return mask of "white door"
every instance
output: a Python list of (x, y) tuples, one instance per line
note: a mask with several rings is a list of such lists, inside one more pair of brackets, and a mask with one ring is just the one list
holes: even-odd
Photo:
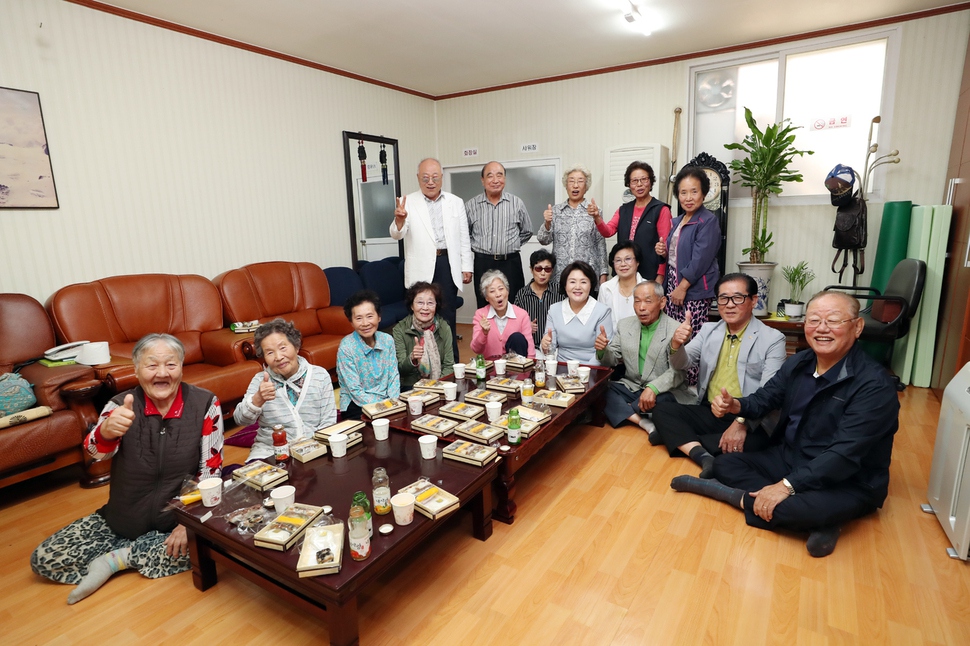
[(378, 169), (375, 177), (368, 166), (368, 182), (363, 182), (357, 177), (356, 185), (358, 222), (357, 227), (357, 238), (359, 242), (358, 258), (371, 261), (399, 255), (399, 243), (389, 236), (389, 227), (392, 220), (395, 206), (395, 177), (389, 176), (387, 185), (381, 181), (380, 171)]

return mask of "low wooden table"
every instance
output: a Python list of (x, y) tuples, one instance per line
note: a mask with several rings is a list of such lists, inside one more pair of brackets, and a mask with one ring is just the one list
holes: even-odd
[[(357, 597), (360, 591), (418, 546), (444, 520), (432, 521), (416, 511), (413, 523), (397, 527), (391, 514), (373, 517), (375, 529), (370, 558), (360, 562), (352, 560), (346, 538), (341, 571), (337, 574), (300, 578), (296, 570), (299, 554), (299, 543), (284, 553), (254, 546), (252, 534), (241, 535), (221, 517), (232, 510), (225, 500), (205, 523), (200, 520), (210, 510), (198, 504), (176, 510), (179, 522), (187, 528), (194, 586), (203, 592), (217, 583), (216, 563), (237, 573), (276, 595), (326, 621), (329, 626), (331, 644), (342, 646), (358, 643)], [(491, 535), (492, 483), (496, 479), (497, 467), (494, 463), (483, 468), (443, 459), (440, 452), (434, 460), (422, 460), (417, 439), (411, 435), (392, 433), (387, 441), (375, 442), (370, 426), (363, 429), (364, 444), (352, 447), (345, 458), (322, 457), (305, 464), (291, 459), (289, 484), (295, 485), (297, 502), (333, 506), (333, 516), (346, 521), (354, 492), (364, 490), (370, 497), (372, 470), (379, 466), (386, 467), (393, 493), (423, 476), (459, 497), (461, 506), (469, 506), (473, 514), (473, 535), (483, 541)], [(383, 537), (375, 530), (383, 523), (395, 524), (394, 532)]]
[[(498, 476), (495, 482), (496, 492), (496, 506), (493, 513), (495, 519), (509, 524), (513, 523), (517, 506), (514, 500), (515, 486), (515, 474), (546, 445), (554, 439), (583, 412), (604, 397), (613, 369), (605, 367), (592, 367), (586, 392), (578, 395), (568, 408), (549, 406), (553, 417), (518, 445), (499, 453)], [(410, 422), (415, 418), (406, 412), (390, 418), (390, 428), (417, 434), (425, 434), (411, 429)], [(457, 380), (457, 399), (464, 402), (464, 394), (478, 387), (473, 375), (470, 379), (466, 370), (466, 378)], [(503, 413), (522, 403), (519, 396), (505, 393), (509, 397), (503, 405)], [(435, 413), (442, 402), (425, 407), (425, 413)], [(532, 371), (524, 373), (508, 373), (515, 377), (532, 377)], [(558, 374), (566, 374), (565, 363), (559, 362)], [(458, 438), (453, 434), (439, 442), (450, 442)], [(487, 378), (494, 378), (494, 371), (490, 370)], [(443, 378), (448, 381), (456, 379), (451, 375)], [(478, 421), (488, 421), (484, 415)]]
[(774, 319), (762, 318), (761, 321), (766, 325), (783, 333), (786, 338), (786, 352), (789, 357), (799, 351), (809, 348), (804, 331), (804, 317), (799, 317), (795, 319)]

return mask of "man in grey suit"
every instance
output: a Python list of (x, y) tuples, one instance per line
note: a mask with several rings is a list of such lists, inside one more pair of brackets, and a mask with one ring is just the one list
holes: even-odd
[(626, 420), (638, 425), (651, 434), (655, 434), (654, 424), (648, 417), (659, 401), (675, 401), (675, 396), (670, 392), (682, 388), (684, 373), (670, 366), (668, 357), (671, 339), (680, 324), (662, 312), (666, 304), (662, 286), (656, 282), (646, 281), (637, 284), (633, 295), (635, 316), (622, 319), (618, 322), (616, 335), (606, 344), (605, 332), (601, 330), (597, 346), (604, 345), (601, 361), (604, 365), (614, 366), (622, 362), (626, 368), (625, 376), (619, 381), (612, 381), (606, 395), (606, 416), (615, 429)]
[(760, 420), (749, 420), (735, 415), (715, 416), (709, 403), (723, 393), (736, 397), (747, 397), (766, 384), (779, 369), (786, 358), (785, 339), (783, 334), (752, 317), (758, 298), (756, 281), (749, 276), (733, 272), (722, 277), (715, 286), (721, 321), (704, 324), (699, 333), (687, 343), (691, 330), (689, 317), (675, 332), (670, 347), (671, 351), (670, 362), (673, 367), (683, 370), (699, 364), (697, 394), (689, 403), (678, 397), (678, 403), (661, 403), (656, 407), (653, 417), (659, 435), (671, 456), (687, 455), (702, 468), (700, 478), (712, 478), (714, 456), (723, 453), (760, 450), (768, 445), (768, 435)]

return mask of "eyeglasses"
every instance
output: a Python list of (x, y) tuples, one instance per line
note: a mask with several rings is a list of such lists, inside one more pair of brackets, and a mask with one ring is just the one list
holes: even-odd
[(719, 295), (716, 300), (719, 305), (726, 305), (729, 303), (733, 303), (736, 305), (740, 305), (744, 303), (746, 299), (751, 298), (751, 295), (736, 294), (731, 296), (727, 295)]
[(535, 266), (534, 268), (533, 266), (533, 271), (543, 273), (550, 273), (553, 271), (553, 267), (549, 266), (550, 267), (542, 266)]
[(428, 308), (432, 308), (436, 306), (436, 301), (433, 300), (429, 301), (414, 301), (414, 306), (420, 309)]
[(650, 180), (649, 177), (645, 178), (632, 178), (630, 181), (630, 185), (650, 184)]
[(846, 324), (857, 319), (858, 317), (840, 320), (836, 319), (821, 319), (823, 318), (813, 316), (805, 320), (804, 328), (817, 328), (824, 322), (829, 330), (837, 330), (841, 328)]
[(426, 183), (431, 183), (436, 184), (440, 182), (442, 178), (440, 175), (423, 175), (419, 178), (422, 183), (428, 184)]
[(586, 180), (584, 179), (571, 179), (567, 181), (567, 184), (571, 186), (581, 186), (586, 184)]
[(615, 265), (627, 265), (631, 264), (635, 261), (635, 257), (615, 257), (613, 263)]

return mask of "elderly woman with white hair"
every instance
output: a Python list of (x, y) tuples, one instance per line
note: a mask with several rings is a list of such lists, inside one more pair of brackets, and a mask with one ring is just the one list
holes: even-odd
[(491, 270), (484, 273), (479, 284), (480, 292), (489, 304), (475, 311), (473, 319), (473, 334), (470, 346), (473, 353), (482, 354), (487, 357), (501, 356), (510, 351), (533, 359), (535, 352), (531, 322), (528, 313), (523, 309), (509, 303), (509, 281), (503, 273), (497, 270)]
[(574, 165), (565, 171), (562, 180), (567, 192), (567, 200), (554, 206), (550, 204), (544, 213), (544, 224), (539, 229), (537, 235), (538, 243), (545, 245), (552, 243), (558, 266), (567, 266), (576, 261), (583, 261), (591, 266), (601, 282), (605, 282), (608, 276), (606, 245), (605, 239), (598, 233), (596, 222), (602, 215), (594, 200), (586, 200), (585, 196), (592, 183), (591, 173), (584, 166)]

